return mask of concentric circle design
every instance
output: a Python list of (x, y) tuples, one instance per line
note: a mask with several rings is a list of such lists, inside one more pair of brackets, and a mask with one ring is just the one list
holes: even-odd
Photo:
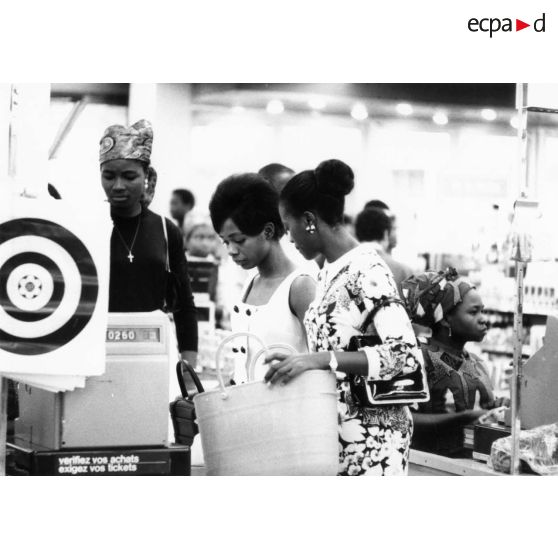
[(0, 349), (19, 355), (38, 355), (48, 353), (64, 346), (77, 336), (88, 323), (95, 309), (98, 293), (98, 279), (96, 267), (88, 250), (78, 237), (58, 224), (47, 220), (27, 218), (13, 220), (0, 224)]
[(22, 256), (17, 256), (6, 262), (5, 271), (8, 278), (6, 285), (6, 293), (12, 306), (4, 308), (10, 316), (27, 321), (36, 321), (53, 312), (51, 300), (54, 294), (55, 278), (57, 279), (57, 290), (55, 300), (60, 300), (60, 286), (63, 293), (63, 283), (58, 279), (61, 279), (61, 272), (54, 262), (39, 254), (34, 254), (36, 261), (41, 261), (42, 265), (35, 263), (22, 263), (14, 267), (16, 263), (23, 260)]

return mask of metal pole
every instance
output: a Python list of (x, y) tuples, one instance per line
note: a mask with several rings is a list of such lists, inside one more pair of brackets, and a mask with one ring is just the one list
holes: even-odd
[(11, 85), (10, 108), (9, 140), (8, 147), (8, 174), (10, 178), (14, 178), (17, 173), (16, 157), (17, 147), (17, 134), (16, 129), (17, 127), (15, 123), (19, 101), (19, 95), (16, 85)]
[[(523, 378), (522, 362), (523, 344), (523, 313), (524, 277), (527, 264), (528, 254), (521, 254), (520, 237), (514, 239), (517, 244), (514, 248), (512, 258), (516, 263), (516, 302), (514, 312), (513, 372), (511, 386), (511, 456), (510, 473), (517, 476), (520, 471), (519, 448), (519, 441), (521, 429), (520, 413), (521, 407), (521, 389)], [(516, 94), (516, 104), (518, 111), (518, 135), (520, 155), (519, 198), (526, 198), (528, 189), (528, 170), (527, 112), (525, 108), (527, 100), (527, 84), (518, 84)]]
[(523, 299), (524, 291), (523, 280), (526, 267), (526, 263), (522, 261), (516, 261), (516, 303), (514, 315), (514, 336), (513, 359), (513, 372), (511, 390), (511, 422), (512, 430), (511, 439), (512, 443), (511, 448), (511, 464), (510, 471), (512, 475), (518, 475), (520, 471), (519, 448), (519, 441), (521, 429), (520, 411), (521, 407), (521, 390), (523, 378), (522, 360), (523, 338)]
[[(6, 458), (7, 450), (6, 445), (7, 441), (8, 405), (8, 381), (4, 376), (0, 376), (0, 476), (6, 476)], [(17, 110), (18, 100), (18, 94), (16, 86), (12, 85), (10, 99), (10, 117), (8, 147), (8, 174), (10, 178), (14, 178), (16, 174), (16, 146), (17, 142), (14, 130), (14, 114)]]
[(72, 129), (77, 120), (89, 101), (89, 97), (84, 97), (84, 98), (75, 103), (67, 117), (60, 127), (54, 140), (52, 145), (49, 150), (49, 160), (55, 157), (60, 147)]
[(0, 476), (5, 476), (6, 472), (6, 454), (7, 450), (6, 446), (7, 438), (7, 427), (8, 417), (7, 413), (8, 399), (8, 383), (7, 379), (0, 375)]

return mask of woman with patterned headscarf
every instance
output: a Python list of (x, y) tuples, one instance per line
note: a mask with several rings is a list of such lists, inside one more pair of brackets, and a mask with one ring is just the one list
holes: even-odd
[[(415, 429), (412, 446), (417, 449), (448, 455), (458, 455), (463, 446), (463, 426), (479, 421), (486, 422), (494, 415), (487, 410), (495, 408), (504, 401), (495, 400), (485, 364), (481, 359), (465, 350), (466, 342), (480, 342), (485, 337), (487, 330), (484, 308), (480, 295), (472, 284), (459, 277), (454, 268), (444, 272), (429, 272), (406, 279), (401, 286), (404, 300), (413, 322), (419, 325), (428, 327), (432, 332), (432, 336), (422, 347), (430, 393), (430, 401), (419, 405), (418, 412), (414, 413)], [(453, 397), (453, 404), (448, 404), (446, 400), (449, 391)]]
[(111, 215), (114, 226), (111, 238), (111, 252), (109, 302), (109, 312), (148, 312), (162, 309), (165, 304), (166, 284), (168, 280), (167, 263), (176, 280), (176, 295), (174, 317), (179, 350), (182, 358), (195, 366), (197, 355), (198, 333), (196, 311), (193, 300), (184, 252), (182, 234), (174, 224), (149, 210), (148, 206), (153, 196), (157, 176), (150, 164), (153, 136), (151, 125), (144, 119), (128, 127), (114, 125), (107, 128), (100, 142), (100, 159), (101, 182), (111, 208)]

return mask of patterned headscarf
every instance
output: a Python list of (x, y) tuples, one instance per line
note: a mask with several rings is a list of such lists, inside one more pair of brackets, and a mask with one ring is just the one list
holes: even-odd
[(112, 125), (106, 129), (100, 142), (99, 160), (101, 164), (111, 160), (120, 159), (132, 159), (149, 164), (151, 155), (153, 139), (153, 131), (150, 123), (146, 120), (140, 120), (131, 126), (127, 127), (120, 125)]
[(445, 271), (433, 272), (427, 272), (416, 276), (412, 276), (402, 282), (401, 289), (404, 302), (411, 319), (414, 323), (426, 326), (431, 328), (440, 321), (454, 308), (462, 301), (465, 294), (476, 287), (460, 278), (454, 268), (449, 268)]

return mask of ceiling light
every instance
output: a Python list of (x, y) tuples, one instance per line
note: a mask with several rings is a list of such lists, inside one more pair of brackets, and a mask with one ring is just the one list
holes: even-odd
[(314, 110), (320, 111), (325, 109), (327, 104), (326, 104), (325, 100), (319, 97), (311, 97), (308, 102), (309, 107)]
[(362, 121), (368, 118), (368, 112), (365, 105), (362, 103), (355, 103), (353, 107), (352, 106), (351, 115), (352, 117), (357, 120)]
[(401, 115), (404, 116), (409, 116), (413, 114), (413, 109), (411, 105), (407, 103), (399, 103), (396, 107), (397, 112)]
[(497, 118), (497, 114), (495, 110), (488, 108), (486, 108), (481, 111), (481, 114), (482, 118), (488, 121), (493, 121)]
[(276, 115), (283, 113), (284, 109), (284, 105), (283, 104), (280, 100), (275, 99), (268, 102), (266, 109), (269, 114)]
[(442, 126), (447, 124), (449, 120), (447, 114), (441, 111), (436, 111), (438, 112), (435, 112), (432, 118), (432, 119), (437, 125), (441, 125)]
[(522, 123), (523, 128), (525, 128), (525, 116), (523, 116), (521, 120), (518, 115), (515, 115), (511, 117), (509, 122), (511, 126), (515, 129), (519, 128), (520, 123)]

